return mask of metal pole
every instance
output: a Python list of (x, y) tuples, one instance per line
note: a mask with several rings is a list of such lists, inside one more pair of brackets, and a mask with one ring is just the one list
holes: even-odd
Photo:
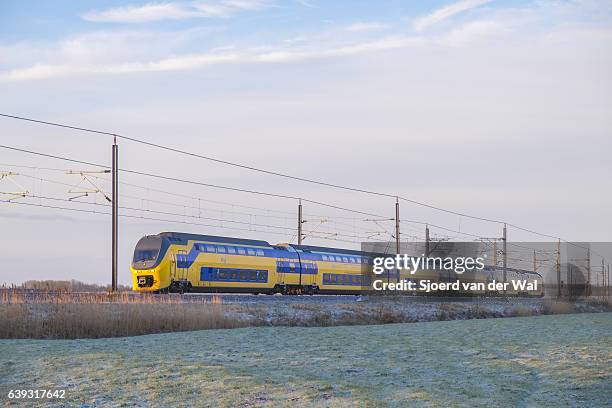
[(533, 255), (533, 269), (534, 273), (537, 272), (537, 265), (536, 252), (534, 248)]
[(605, 296), (607, 292), (605, 282), (606, 273), (605, 266), (605, 259), (602, 258), (602, 271), (603, 275), (602, 282), (603, 283), (602, 288), (602, 296)]
[(430, 253), (430, 234), (429, 230), (428, 225), (426, 225), (425, 234), (426, 241), (425, 242), (425, 256), (428, 257), (429, 257)]
[(118, 147), (116, 143), (116, 136), (112, 148), (112, 281), (111, 288), (112, 292), (117, 292), (118, 257)]
[(505, 223), (504, 222), (503, 233), (503, 273), (504, 291), (504, 295), (506, 291), (505, 289), (507, 278), (507, 228)]
[[(397, 196), (396, 198), (395, 211), (395, 216), (396, 226), (395, 230), (396, 242), (396, 254), (400, 254), (400, 229), (399, 208), (399, 200)], [(399, 282), (400, 278), (399, 269), (397, 271), (397, 282)]]
[(610, 294), (610, 264), (608, 264), (607, 267), (607, 295), (609, 298)]
[(400, 230), (399, 209), (399, 203), (398, 198), (396, 198), (395, 211), (395, 221), (396, 225), (395, 228), (396, 248), (396, 254), (400, 254)]
[(561, 298), (561, 275), (560, 250), (560, 239), (558, 240), (557, 251), (556, 269), (557, 273), (557, 298)]
[(302, 236), (303, 238), (302, 230), (302, 226), (303, 222), (302, 217), (302, 206), (301, 199), (299, 200), (298, 211), (298, 245), (302, 245)]
[(591, 295), (591, 267), (590, 252), (590, 248), (591, 247), (587, 248), (587, 280), (586, 293), (587, 297)]
[(497, 240), (493, 241), (493, 266), (496, 271), (497, 268)]

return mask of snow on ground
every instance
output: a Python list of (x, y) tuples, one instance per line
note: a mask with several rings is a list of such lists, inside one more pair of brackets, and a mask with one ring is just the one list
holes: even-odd
[(0, 389), (66, 387), (67, 394), (66, 406), (208, 406), (212, 407), (259, 406), (351, 406), (515, 406), (548, 407), (575, 406), (604, 407), (612, 400), (612, 313), (557, 315), (497, 319), (465, 320), (371, 326), (313, 327), (266, 327), (159, 334), (136, 337), (86, 340), (0, 340)]

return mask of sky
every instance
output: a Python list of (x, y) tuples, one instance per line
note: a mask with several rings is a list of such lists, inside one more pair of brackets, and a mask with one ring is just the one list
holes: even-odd
[[(610, 241), (612, 196), (609, 183), (612, 167), (612, 1), (485, 1), (317, 1), (227, 0), (211, 1), (4, 1), (0, 3), (0, 112), (103, 130), (274, 171), (393, 194), (460, 212), (507, 222), (570, 241)], [(12, 202), (0, 202), (3, 269), (0, 282), (20, 282), (30, 279), (76, 279), (89, 282), (107, 282), (109, 277), (110, 217), (103, 214), (110, 185), (105, 173), (66, 174), (66, 170), (83, 171), (91, 167), (0, 149), (0, 171), (20, 173), (0, 180), (0, 192)], [(171, 230), (289, 242), (295, 240), (296, 201), (248, 194), (121, 173), (121, 204), (120, 247), (120, 282), (129, 283), (129, 264), (134, 245), (141, 236)], [(365, 239), (389, 239), (393, 227), (394, 199), (343, 191), (248, 171), (119, 140), (121, 168), (207, 183), (294, 196), (379, 215), (372, 217), (305, 202), (307, 243), (352, 248)], [(0, 118), (0, 144), (109, 165), (112, 138)], [(422, 239), (425, 221), (448, 229), (432, 228), (433, 237), (454, 240), (501, 236), (501, 224), (473, 220), (405, 202), (401, 203), (402, 239)], [(532, 241), (547, 238), (509, 227), (509, 240)], [(5, 193), (28, 191), (28, 197), (16, 198)], [(59, 206), (98, 213), (63, 210), (47, 207)]]

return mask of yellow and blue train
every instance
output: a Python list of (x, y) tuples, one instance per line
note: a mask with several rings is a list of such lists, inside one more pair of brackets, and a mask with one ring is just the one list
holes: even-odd
[[(414, 275), (377, 276), (372, 274), (372, 262), (374, 257), (386, 255), (343, 249), (303, 245), (285, 244), (272, 245), (266, 241), (174, 232), (165, 232), (141, 238), (135, 248), (131, 269), (134, 290), (144, 292), (193, 292), (315, 294), (358, 294), (372, 290), (372, 281), (377, 278), (392, 281), (397, 279), (428, 280), (435, 282), (443, 282), (458, 278), (444, 271), (427, 270), (419, 271)], [(501, 278), (499, 270), (485, 270), (464, 273), (459, 279), (468, 282), (487, 282)], [(517, 293), (507, 292), (506, 295), (523, 296), (540, 296), (540, 293)], [(529, 272), (509, 271), (510, 274), (529, 274)], [(491, 293), (473, 293), (469, 295), (486, 295)], [(535, 278), (541, 280), (541, 275), (533, 274)]]

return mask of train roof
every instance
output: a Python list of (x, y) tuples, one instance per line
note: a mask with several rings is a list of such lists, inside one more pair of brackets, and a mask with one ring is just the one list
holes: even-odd
[(187, 233), (173, 232), (161, 232), (158, 236), (169, 238), (173, 242), (179, 242), (182, 244), (186, 244), (188, 240), (201, 241), (210, 241), (220, 243), (237, 244), (272, 247), (272, 245), (266, 241), (260, 240), (245, 239), (239, 238), (219, 236), (205, 235)]
[[(183, 244), (187, 244), (188, 240), (197, 241), (210, 241), (218, 243), (238, 244), (247, 245), (271, 247), (275, 246), (266, 241), (260, 240), (245, 239), (232, 237), (206, 235), (177, 232), (161, 232), (158, 236), (168, 238), (172, 242)], [(330, 253), (352, 255), (361, 256), (366, 255), (376, 255), (371, 253), (366, 253), (362, 251), (338, 248), (306, 245), (299, 245), (289, 244), (292, 248), (306, 252), (313, 252)]]
[(351, 255), (364, 255), (364, 251), (335, 248), (304, 245), (293, 245), (292, 243), (291, 247), (297, 250), (301, 250), (307, 252), (316, 252), (335, 253)]
[[(178, 232), (160, 232), (159, 236), (168, 238), (173, 242), (177, 242), (185, 244), (190, 240), (201, 241), (211, 241), (221, 243), (237, 244), (272, 247), (273, 245), (266, 241), (260, 240), (245, 239), (232, 237), (206, 235)], [(296, 245), (290, 244), (291, 247), (297, 250), (301, 250), (307, 252), (319, 252), (336, 253), (354, 255), (363, 255), (362, 251), (337, 248), (303, 245)]]

